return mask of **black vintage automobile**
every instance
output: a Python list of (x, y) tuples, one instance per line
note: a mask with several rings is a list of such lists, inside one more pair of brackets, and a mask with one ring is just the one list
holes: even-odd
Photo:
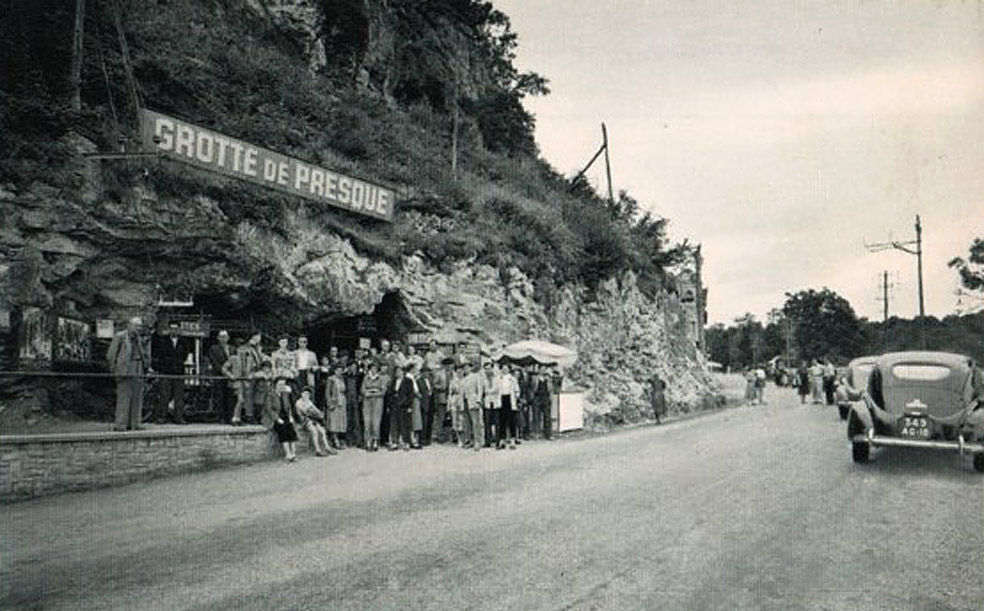
[(975, 471), (984, 472), (984, 383), (981, 371), (973, 360), (963, 355), (940, 352), (898, 352), (880, 355), (871, 371), (862, 400), (852, 404), (848, 420), (847, 433), (852, 445), (852, 457), (856, 463), (868, 462), (871, 447), (903, 447), (955, 451), (963, 455), (972, 455)]

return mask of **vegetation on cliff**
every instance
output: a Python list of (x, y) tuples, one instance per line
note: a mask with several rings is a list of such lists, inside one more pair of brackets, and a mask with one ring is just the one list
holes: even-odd
[[(71, 62), (75, 2), (5, 0), (0, 35), (0, 105), (0, 181), (21, 190), (39, 182), (54, 187), (67, 199), (75, 197), (83, 180), (77, 171), (77, 133), (104, 151), (137, 150), (135, 111), (137, 103), (314, 163), (395, 184), (401, 197), (393, 226), (331, 210), (322, 211), (324, 222), (366, 255), (391, 261), (417, 251), (438, 266), (472, 257), (503, 269), (518, 267), (543, 291), (567, 281), (592, 286), (631, 269), (649, 293), (664, 283), (663, 269), (680, 254), (665, 243), (666, 219), (639, 213), (639, 204), (625, 192), (611, 203), (560, 175), (538, 156), (533, 137), (534, 118), (521, 106), (524, 96), (547, 93), (547, 80), (534, 73), (520, 73), (512, 62), (517, 40), (506, 16), (487, 2), (472, 0), (392, 0), (388, 2), (335, 0), (307, 3), (309, 11), (295, 15), (273, 0), (107, 0), (86, 2), (79, 109), (72, 109)], [(276, 231), (286, 208), (299, 205), (287, 196), (160, 161), (104, 162), (101, 169), (108, 196), (125, 204), (147, 186), (163, 198), (192, 204), (199, 195), (210, 197), (231, 221), (243, 220)], [(193, 290), (200, 279), (183, 265), (177, 248), (154, 252), (160, 282)], [(324, 51), (319, 61), (312, 40)]]

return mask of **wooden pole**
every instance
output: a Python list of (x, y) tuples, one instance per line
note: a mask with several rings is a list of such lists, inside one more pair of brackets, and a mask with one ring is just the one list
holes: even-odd
[(918, 270), (919, 313), (920, 318), (925, 317), (924, 302), (923, 271), (922, 258), (922, 229), (920, 216), (917, 214), (915, 223), (916, 235), (916, 250)]
[(888, 274), (887, 270), (883, 272), (883, 281), (882, 285), (883, 293), (883, 322), (888, 320), (889, 309), (888, 280)]
[(614, 204), (613, 190), (609, 154), (609, 149), (606, 126), (602, 122), (603, 143), (602, 147), (605, 154), (605, 160), (608, 188), (609, 202)]
[(698, 350), (704, 352), (704, 345), (705, 341), (704, 330), (704, 306), (702, 276), (702, 259), (701, 244), (697, 244), (694, 252), (695, 262), (695, 275), (696, 293), (695, 298), (696, 320), (696, 341)]
[(73, 46), (70, 71), (71, 93), (71, 108), (78, 113), (81, 109), (81, 74), (83, 50), (84, 32), (85, 0), (76, 0)]
[(117, 30), (129, 95), (136, 114), (140, 112), (141, 103), (135, 78), (133, 74), (132, 65), (128, 47), (124, 33), (121, 12), (119, 5), (118, 0), (111, 0), (111, 2), (116, 30)]

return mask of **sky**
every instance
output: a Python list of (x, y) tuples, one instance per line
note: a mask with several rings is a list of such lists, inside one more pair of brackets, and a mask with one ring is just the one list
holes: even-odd
[[(899, 1), (709, 0), (494, 0), (494, 5), (508, 15), (519, 38), (516, 65), (549, 78), (551, 95), (525, 100), (536, 119), (536, 139), (543, 157), (557, 170), (571, 177), (588, 161), (601, 144), (601, 122), (607, 125), (614, 188), (627, 190), (649, 210), (670, 220), (670, 240), (702, 244), (709, 322), (729, 323), (748, 311), (763, 321), (769, 309), (781, 307), (787, 292), (827, 287), (846, 298), (860, 317), (882, 319), (882, 272), (889, 274), (889, 314), (909, 319), (918, 314), (917, 257), (895, 250), (869, 252), (864, 245), (915, 239), (915, 215), (922, 219), (924, 291), (927, 315), (943, 316), (959, 310), (957, 273), (946, 265), (955, 256), (966, 257), (973, 237), (984, 237), (984, 5), (972, 0)], [(596, 163), (588, 175), (600, 193), (606, 193), (604, 166)]]

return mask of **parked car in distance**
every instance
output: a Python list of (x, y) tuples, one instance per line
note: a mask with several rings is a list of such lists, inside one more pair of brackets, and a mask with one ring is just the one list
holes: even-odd
[(852, 404), (848, 418), (847, 433), (852, 445), (852, 459), (858, 463), (868, 462), (871, 447), (921, 448), (954, 451), (964, 455), (972, 455), (974, 470), (984, 473), (984, 382), (981, 371), (972, 359), (958, 354), (925, 351), (889, 353), (878, 357), (870, 373), (863, 399)]
[(841, 420), (846, 420), (853, 402), (861, 399), (863, 393), (867, 386), (868, 377), (876, 362), (878, 356), (863, 356), (851, 360), (843, 371), (838, 367), (838, 384), (836, 388), (836, 400)]

